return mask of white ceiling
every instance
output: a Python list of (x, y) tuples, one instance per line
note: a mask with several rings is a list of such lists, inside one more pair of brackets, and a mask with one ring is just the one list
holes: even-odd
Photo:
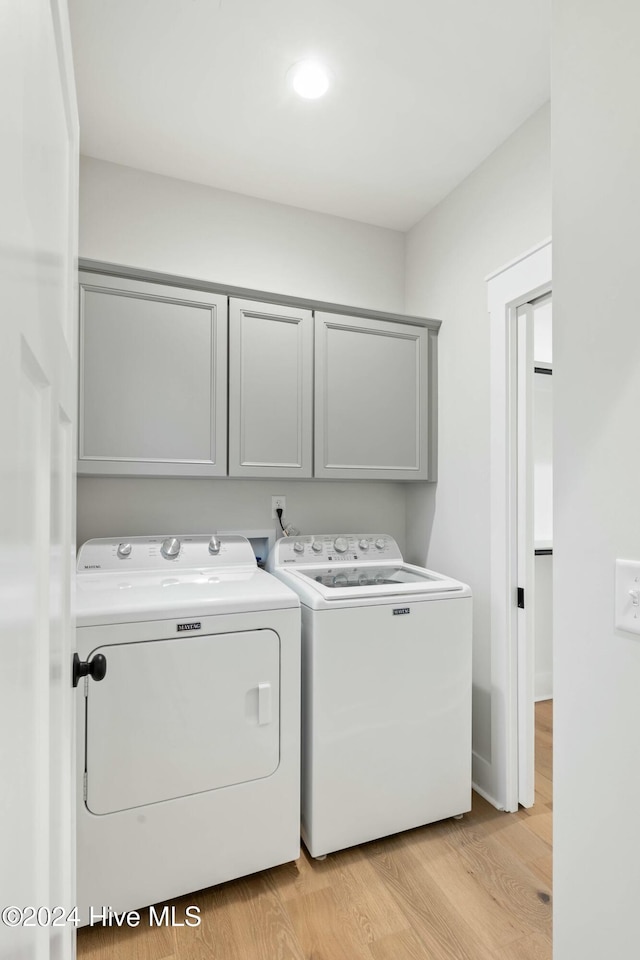
[[(69, 0), (81, 122), (81, 149), (84, 154), (216, 187), (406, 231), (549, 98), (550, 0), (294, 0)], [(313, 55), (327, 64), (334, 80), (329, 92), (322, 100), (302, 101), (290, 89), (285, 74), (294, 62)]]

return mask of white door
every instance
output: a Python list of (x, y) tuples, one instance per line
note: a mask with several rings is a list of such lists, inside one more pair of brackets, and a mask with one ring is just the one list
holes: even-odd
[(34, 916), (6, 910), (0, 922), (0, 958), (72, 958), (75, 940), (73, 925), (52, 926), (51, 908), (72, 909), (74, 897), (75, 847), (71, 649), (74, 641), (71, 605), (75, 502), (73, 469), (76, 397), (76, 319), (74, 281), (76, 250), (78, 127), (65, 0), (22, 0), (3, 4), (0, 16), (0, 88), (2, 92), (0, 170), (0, 507), (1, 574), (0, 579), (0, 768), (2, 772), (0, 863), (0, 906), (44, 908)]

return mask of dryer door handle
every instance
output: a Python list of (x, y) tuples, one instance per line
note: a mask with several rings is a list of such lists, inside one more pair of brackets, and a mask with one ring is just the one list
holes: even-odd
[(72, 684), (74, 688), (77, 687), (80, 677), (90, 676), (96, 681), (100, 681), (104, 679), (107, 671), (107, 664), (106, 657), (102, 654), (97, 654), (89, 661), (81, 661), (78, 654), (74, 652), (72, 671)]
[(272, 722), (272, 690), (271, 683), (264, 682), (258, 684), (258, 725), (265, 725)]

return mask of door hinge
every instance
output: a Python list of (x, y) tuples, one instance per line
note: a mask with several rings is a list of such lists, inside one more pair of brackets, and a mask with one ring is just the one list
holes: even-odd
[(525, 608), (525, 592), (523, 587), (517, 587), (517, 604), (518, 608), (523, 609)]
[(87, 797), (87, 772), (85, 769), (83, 777), (83, 799), (86, 803)]

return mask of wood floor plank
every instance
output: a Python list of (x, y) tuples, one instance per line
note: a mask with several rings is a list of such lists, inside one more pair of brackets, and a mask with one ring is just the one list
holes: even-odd
[(474, 935), (491, 951), (522, 937), (525, 932), (514, 917), (503, 909), (467, 867), (462, 858), (452, 851), (445, 835), (431, 839), (428, 834), (412, 844), (409, 854), (413, 861), (419, 860), (419, 865), (448, 900), (453, 909), (459, 910), (459, 905), (464, 903), (464, 919)]
[(527, 820), (523, 821), (524, 826), (541, 838), (550, 846), (552, 845), (552, 811), (530, 816)]
[(528, 864), (548, 854), (549, 850), (549, 843), (534, 832), (528, 829), (522, 822), (514, 821), (507, 817), (504, 824), (497, 835), (502, 843), (507, 847), (523, 862)]
[(343, 910), (332, 888), (325, 888), (287, 902), (287, 906), (298, 941), (301, 946), (304, 957), (316, 960), (370, 960), (370, 952), (367, 944), (363, 943), (348, 914)]
[(500, 841), (499, 833), (486, 831), (472, 825), (466, 830), (457, 823), (448, 842), (459, 852), (474, 875), (501, 907), (512, 915), (527, 933), (547, 933), (551, 919), (550, 891), (528, 867)]
[(537, 770), (536, 775), (535, 791), (536, 793), (536, 804), (541, 801), (550, 807), (552, 806), (552, 794), (553, 796), (552, 782), (551, 778), (542, 774), (541, 772)]
[(550, 938), (540, 935), (532, 935), (519, 941), (507, 948), (496, 953), (496, 960), (551, 960), (552, 954), (552, 944)]
[[(176, 956), (182, 960), (239, 960), (267, 957), (277, 960), (304, 960), (304, 955), (296, 938), (288, 911), (271, 887), (265, 874), (255, 875), (212, 888), (197, 895), (198, 904), (201, 908), (202, 924), (197, 928), (182, 928), (174, 930)], [(194, 902), (194, 898), (182, 898)]]
[(537, 876), (551, 889), (552, 885), (552, 855), (550, 851), (544, 856), (528, 864), (533, 873)]
[(366, 853), (360, 862), (351, 866), (346, 864), (332, 888), (335, 896), (339, 900), (341, 909), (347, 915), (363, 943), (369, 944), (374, 941), (405, 930), (408, 925), (404, 914), (399, 914), (394, 898), (380, 879)]
[[(347, 925), (351, 936), (366, 946), (377, 939), (381, 939), (407, 928), (406, 918), (398, 913), (395, 902), (377, 876), (369, 860), (366, 847), (357, 847), (338, 853), (324, 861), (313, 861), (305, 851), (302, 859), (306, 860), (304, 884), (308, 887), (314, 885), (310, 878), (315, 872), (322, 876), (321, 884), (311, 893), (318, 893), (330, 890), (330, 896), (316, 898), (323, 909), (323, 920), (338, 928)], [(291, 897), (291, 890), (287, 889), (285, 903), (294, 919), (294, 927), (300, 920), (299, 912), (295, 906), (298, 898)], [(304, 943), (314, 939), (307, 927), (303, 925)], [(313, 894), (302, 894), (298, 896), (310, 896)], [(330, 885), (325, 881), (330, 877)]]
[(477, 936), (468, 924), (463, 910), (453, 906), (438, 886), (428, 875), (409, 847), (403, 847), (396, 837), (386, 840), (387, 849), (372, 856), (374, 864), (385, 884), (395, 897), (399, 910), (406, 916), (410, 926), (424, 943), (428, 960), (491, 960), (492, 951), (479, 942)]
[[(304, 954), (296, 937), (290, 915), (277, 895), (271, 888), (267, 878), (263, 878), (260, 887), (255, 881), (257, 877), (249, 881), (239, 881), (237, 888), (238, 896), (230, 903), (214, 889), (218, 907), (216, 916), (224, 909), (228, 916), (229, 930), (229, 942), (236, 946), (238, 960), (245, 960), (249, 957), (268, 957), (272, 960), (304, 960)], [(227, 960), (218, 950), (215, 960)]]
[(541, 761), (539, 768), (540, 777), (544, 777), (548, 781), (552, 781), (552, 762), (550, 756), (547, 762)]
[(545, 700), (537, 701), (535, 708), (535, 712), (536, 732), (541, 731), (552, 732), (553, 728), (553, 699), (547, 699)]
[(141, 916), (141, 925), (136, 928), (125, 927), (121, 928), (98, 925), (81, 928), (78, 932), (77, 955), (84, 960), (171, 960), (174, 952), (173, 930), (169, 927), (151, 927), (148, 921), (148, 908), (138, 910)]
[(336, 858), (332, 856), (323, 861), (313, 860), (303, 846), (300, 858), (293, 863), (283, 865), (275, 868), (269, 872), (274, 883), (277, 887), (282, 900), (286, 901), (295, 897), (308, 894), (331, 886), (337, 866)]
[(236, 881), (218, 888), (211, 888), (186, 898), (199, 907), (201, 923), (198, 928), (174, 930), (175, 955), (180, 960), (205, 960), (205, 958), (218, 957), (228, 960), (240, 960), (239, 945), (236, 941), (233, 923), (233, 903), (239, 894)]
[(413, 930), (406, 930), (373, 942), (369, 947), (373, 960), (427, 960), (424, 943)]

